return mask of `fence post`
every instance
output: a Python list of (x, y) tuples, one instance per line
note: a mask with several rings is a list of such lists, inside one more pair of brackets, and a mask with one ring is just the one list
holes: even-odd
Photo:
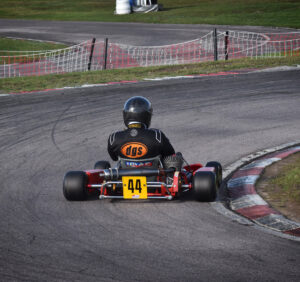
[(225, 60), (228, 60), (228, 50), (229, 36), (229, 31), (226, 31), (225, 40), (225, 49), (224, 47), (225, 51)]
[(214, 46), (214, 61), (218, 61), (218, 47), (217, 34), (217, 30), (215, 27), (213, 32)]
[(89, 56), (88, 71), (92, 70), (91, 69), (91, 65), (94, 51), (94, 47), (96, 39), (97, 38), (93, 38), (91, 47), (90, 58)]
[(104, 41), (104, 62), (103, 69), (106, 70), (107, 66), (107, 59), (108, 53), (107, 55), (108, 51), (108, 38), (105, 38)]

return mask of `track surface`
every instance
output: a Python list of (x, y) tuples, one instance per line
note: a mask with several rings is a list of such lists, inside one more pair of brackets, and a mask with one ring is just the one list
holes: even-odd
[(171, 24), (115, 23), (89, 22), (74, 22), (52, 21), (24, 20), (18, 20), (0, 19), (0, 36), (10, 36), (24, 38), (55, 41), (63, 42), (71, 44), (78, 43), (96, 37), (98, 41), (107, 37), (110, 41), (120, 43), (132, 45), (152, 46), (173, 44), (198, 38), (212, 31), (216, 27), (219, 31), (234, 30), (264, 33), (292, 32), (296, 29), (249, 26), (224, 26), (202, 25), (186, 25), (182, 24), (178, 25)]
[(67, 202), (62, 195), (62, 178), (67, 170), (92, 168), (95, 161), (108, 158), (106, 146), (108, 134), (123, 127), (121, 111), (124, 101), (132, 95), (144, 95), (153, 102), (154, 112), (152, 126), (161, 128), (171, 140), (177, 151), (181, 151), (189, 162), (217, 160), (226, 165), (251, 152), (300, 139), (300, 78), (300, 71), (275, 72), (222, 77), (215, 77), (167, 82), (147, 82), (136, 84), (61, 91), (39, 94), (30, 94), (0, 97), (0, 155), (1, 163), (0, 218), (0, 281), (234, 281), (299, 281), (300, 244), (265, 233), (250, 226), (241, 225), (219, 214), (207, 203), (201, 203), (188, 200), (165, 202), (101, 201)]

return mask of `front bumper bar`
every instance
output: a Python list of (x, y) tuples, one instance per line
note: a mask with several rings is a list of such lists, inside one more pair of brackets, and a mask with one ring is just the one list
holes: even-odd
[[(146, 198), (149, 199), (158, 199), (167, 200), (171, 200), (174, 198), (170, 195), (166, 195), (168, 196), (150, 196)], [(100, 200), (105, 199), (124, 199), (124, 197), (122, 196), (112, 196), (100, 195), (99, 198)]]

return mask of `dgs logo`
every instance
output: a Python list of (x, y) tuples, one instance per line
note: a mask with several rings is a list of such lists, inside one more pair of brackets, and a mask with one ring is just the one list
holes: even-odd
[(131, 158), (138, 158), (142, 157), (147, 154), (148, 150), (147, 146), (142, 143), (136, 142), (131, 142), (124, 144), (121, 148), (121, 153), (125, 156)]

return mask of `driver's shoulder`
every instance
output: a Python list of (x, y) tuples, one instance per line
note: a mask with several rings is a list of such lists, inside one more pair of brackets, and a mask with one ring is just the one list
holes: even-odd
[(108, 138), (108, 141), (110, 144), (111, 145), (115, 142), (116, 138), (119, 138), (124, 134), (125, 130), (117, 130), (119, 131), (115, 131), (110, 134)]
[(150, 128), (146, 129), (154, 132), (161, 132), (161, 130), (156, 128)]
[(164, 138), (164, 134), (160, 129), (152, 128), (147, 129), (152, 132), (152, 133), (155, 137), (156, 140), (160, 143), (162, 142), (162, 138)]
[(111, 132), (109, 136), (113, 136), (125, 134), (127, 131), (128, 133), (128, 128), (124, 128), (126, 129), (122, 129), (116, 130), (112, 132)]

